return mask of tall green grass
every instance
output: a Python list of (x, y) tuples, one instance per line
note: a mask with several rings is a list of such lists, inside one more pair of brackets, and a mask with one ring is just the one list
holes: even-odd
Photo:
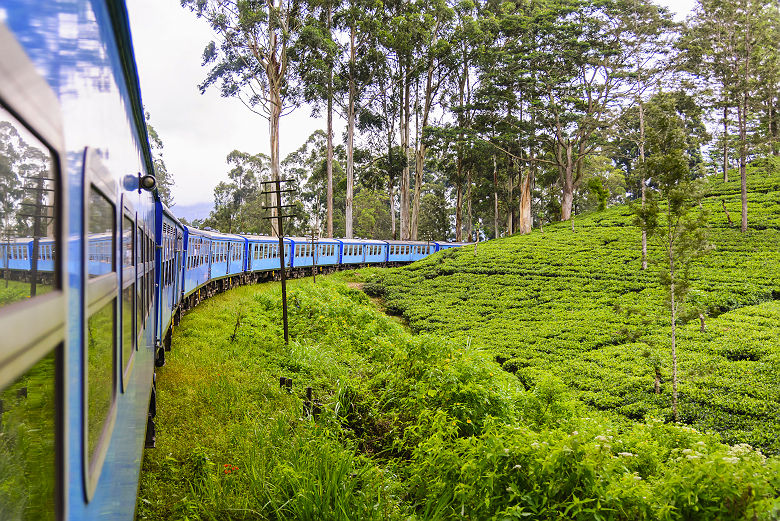
[[(747, 446), (726, 447), (714, 436), (655, 420), (636, 424), (586, 409), (560, 378), (547, 375), (528, 388), (494, 361), (491, 354), (470, 344), (433, 335), (413, 335), (401, 324), (378, 311), (365, 294), (343, 284), (344, 274), (321, 279), (293, 281), (289, 291), (291, 343), (286, 347), (281, 338), (279, 290), (276, 284), (239, 288), (210, 299), (185, 316), (175, 335), (167, 366), (158, 373), (158, 447), (145, 453), (138, 507), (138, 519), (515, 519), (704, 520), (773, 519), (780, 515), (780, 464)], [(323, 410), (316, 420), (303, 411), (304, 388), (310, 385)], [(292, 394), (279, 387), (280, 375), (294, 379)]]

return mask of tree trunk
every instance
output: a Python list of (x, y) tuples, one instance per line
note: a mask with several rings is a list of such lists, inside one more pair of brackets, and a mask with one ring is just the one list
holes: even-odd
[(723, 125), (724, 129), (723, 142), (723, 178), (724, 182), (728, 182), (728, 116), (728, 107), (724, 105), (723, 112)]
[(499, 212), (498, 189), (497, 164), (496, 156), (493, 154), (493, 169), (494, 191), (494, 221), (495, 239), (499, 238)]
[(514, 187), (513, 164), (512, 159), (508, 157), (507, 186), (507, 235), (512, 235), (514, 232)]
[[(270, 121), (270, 152), (271, 158), (270, 162), (271, 174), (271, 180), (275, 181), (280, 178), (279, 139), (279, 127), (282, 107), (280, 91), (272, 86), (270, 90), (271, 106)], [(271, 217), (277, 216), (277, 208), (280, 204), (280, 200), (274, 192), (271, 196)], [(277, 219), (269, 219), (271, 226), (271, 232), (272, 236), (279, 236)]]
[(467, 171), (467, 188), (466, 192), (467, 208), (467, 212), (466, 231), (465, 235), (469, 241), (470, 240), (472, 233), (473, 218), (472, 213), (472, 184), (471, 171), (470, 167)]
[(531, 232), (532, 228), (531, 203), (531, 172), (529, 171), (524, 180), (521, 187), (519, 218), (518, 227), (517, 231), (521, 234), (526, 234)]
[(571, 219), (573, 202), (574, 180), (574, 167), (572, 155), (573, 151), (571, 145), (567, 143), (566, 152), (566, 159), (564, 164), (560, 167), (561, 171), (561, 183), (562, 187), (561, 206), (561, 220), (564, 221)]
[[(646, 201), (646, 184), (644, 164), (645, 162), (645, 135), (644, 112), (643, 104), (640, 99), (639, 105), (640, 133), (639, 151), (640, 155), (641, 181), (641, 206), (644, 211)], [(647, 231), (643, 228), (642, 233), (641, 256), (641, 270), (647, 270)]]
[[(420, 143), (415, 154), (415, 187), (414, 191), (411, 224), (411, 240), (417, 240), (418, 234), (419, 213), (422, 187), (423, 181), (423, 171), (424, 159), (426, 151), (426, 147), (424, 144)], [(421, 141), (421, 136), (418, 136), (418, 142)]]
[[(333, 238), (333, 215), (334, 211), (333, 192), (333, 161), (334, 157), (333, 142), (333, 76), (332, 69), (329, 69), (328, 75), (327, 96), (327, 148), (326, 171), (327, 176), (326, 227), (326, 237)], [(329, 2), (328, 7), (328, 29), (329, 35), (331, 34), (332, 16), (332, 8)]]
[(741, 204), (742, 208), (741, 215), (741, 232), (747, 232), (747, 200), (746, 177), (746, 157), (747, 153), (746, 132), (747, 104), (747, 95), (745, 92), (743, 106), (738, 110), (740, 141), (740, 150), (739, 167), (741, 187)]
[(462, 186), (461, 179), (462, 163), (459, 157), (458, 159), (458, 177), (456, 181), (456, 191), (455, 214), (455, 242), (462, 242)]
[(408, 157), (409, 151), (409, 134), (410, 112), (409, 102), (410, 94), (410, 87), (408, 79), (408, 65), (403, 65), (403, 70), (401, 110), (399, 125), (401, 136), (401, 143), (402, 151), (406, 160), (402, 175), (400, 186), (400, 240), (408, 240), (410, 231), (410, 199), (409, 195), (410, 185), (410, 173)]
[(391, 179), (389, 186), (389, 206), (391, 221), (391, 235), (394, 240), (397, 239), (396, 228), (396, 217), (394, 203), (394, 186)]
[(354, 74), (355, 48), (355, 30), (354, 25), (350, 29), (350, 53), (349, 76), (348, 123), (347, 150), (346, 179), (345, 220), (345, 237), (349, 239), (353, 238), (353, 200), (354, 178), (354, 139), (355, 117), (355, 98), (356, 96)]

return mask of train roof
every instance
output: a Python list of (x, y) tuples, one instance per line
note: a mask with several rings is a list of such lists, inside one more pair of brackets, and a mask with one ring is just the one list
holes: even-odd
[(428, 245), (435, 244), (435, 241), (421, 241), (399, 240), (387, 240), (386, 242), (391, 245)]
[(384, 240), (374, 239), (355, 239), (337, 238), (333, 240), (336, 240), (343, 243), (354, 244), (375, 244), (379, 243), (384, 244), (388, 242)]
[[(259, 242), (273, 242), (278, 243), (278, 237), (274, 236), (270, 236), (249, 234), (242, 234), (240, 235), (250, 241)], [(289, 237), (284, 237), (283, 240), (289, 242)]]
[(190, 226), (184, 226), (187, 230), (190, 235), (194, 234), (199, 235), (213, 239), (234, 240), (244, 240), (244, 237), (239, 235), (233, 234), (227, 234), (215, 231), (204, 230), (195, 228)]
[(474, 243), (462, 242), (456, 242), (438, 241), (434, 241), (439, 245), (444, 245), (452, 247), (455, 247), (466, 246)]
[[(299, 236), (301, 237), (285, 237), (285, 238), (297, 243), (304, 243), (306, 242), (311, 243), (313, 238), (307, 237)], [(336, 243), (341, 239), (329, 238), (319, 238), (314, 241), (320, 243)]]

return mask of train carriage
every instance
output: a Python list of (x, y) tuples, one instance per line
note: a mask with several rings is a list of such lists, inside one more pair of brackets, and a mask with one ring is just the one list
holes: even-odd
[[(249, 271), (270, 271), (279, 270), (280, 266), (279, 253), (279, 239), (275, 237), (252, 235), (244, 235), (247, 241)], [(290, 268), (291, 264), (290, 252), (292, 244), (289, 238), (284, 238), (284, 246), (285, 266)]]
[(323, 266), (338, 264), (338, 253), (340, 245), (340, 241), (333, 239), (319, 239), (313, 242), (311, 238), (303, 237), (289, 237), (293, 248), (293, 262), (292, 267), (296, 268), (309, 267), (314, 265)]
[[(156, 292), (157, 322), (155, 327), (156, 345), (164, 344), (169, 348), (172, 321), (181, 301), (182, 293), (182, 270), (184, 255), (184, 227), (165, 205), (158, 201), (156, 205), (156, 242), (159, 246), (156, 250), (156, 261), (158, 291)], [(164, 357), (164, 351), (160, 355)]]
[(364, 260), (366, 264), (378, 264), (386, 262), (388, 245), (386, 241), (372, 240), (365, 240), (365, 253)]
[(470, 243), (458, 242), (453, 242), (435, 241), (436, 251), (439, 251), (447, 249), (455, 248), (467, 245)]
[(211, 265), (210, 280), (216, 280), (227, 277), (242, 274), (245, 270), (244, 257), (247, 243), (247, 239), (241, 236), (232, 234), (224, 234), (212, 231), (207, 234), (211, 240), (210, 257), (211, 255)]
[(411, 247), (410, 252), (410, 261), (414, 262), (415, 261), (420, 260), (436, 252), (437, 250), (436, 242), (410, 241), (406, 243)]
[(183, 283), (183, 296), (187, 297), (191, 295), (195, 292), (210, 279), (211, 255), (211, 232), (196, 229), (188, 226), (184, 226), (184, 248), (187, 253), (182, 271)]
[(392, 241), (385, 241), (388, 245), (387, 262), (393, 263), (400, 262), (411, 262), (411, 255), (412, 245), (407, 241), (398, 241), (394, 240)]
[(339, 261), (340, 249), (341, 244), (338, 240), (330, 238), (322, 238), (317, 240), (316, 254), (317, 252), (316, 263), (319, 266), (331, 266), (338, 265)]
[(357, 239), (337, 239), (341, 246), (341, 253), (339, 261), (340, 264), (365, 264), (365, 241)]

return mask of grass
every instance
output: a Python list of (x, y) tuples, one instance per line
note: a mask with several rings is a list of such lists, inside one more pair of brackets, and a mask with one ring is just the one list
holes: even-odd
[[(145, 452), (137, 513), (137, 519), (510, 519), (748, 519), (773, 519), (780, 515), (780, 462), (744, 446), (730, 447), (697, 430), (656, 421), (624, 423), (607, 414), (587, 410), (561, 380), (549, 375), (528, 388), (494, 361), (491, 353), (468, 343), (427, 334), (414, 335), (398, 321), (381, 313), (365, 294), (347, 286), (350, 273), (320, 278), (315, 287), (309, 279), (292, 281), (288, 290), (291, 342), (287, 347), (281, 338), (279, 289), (276, 284), (237, 288), (207, 300), (183, 318), (175, 333), (167, 366), (158, 371), (157, 448)], [(304, 411), (305, 388), (311, 386), (322, 411), (316, 420)], [(294, 381), (291, 394), (278, 385), (282, 375)]]

